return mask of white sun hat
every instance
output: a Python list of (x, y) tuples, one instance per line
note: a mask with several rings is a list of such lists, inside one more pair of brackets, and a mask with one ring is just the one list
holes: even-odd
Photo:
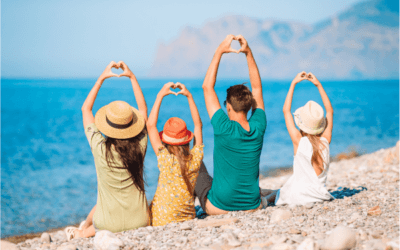
[(312, 135), (316, 135), (321, 133), (325, 130), (326, 124), (326, 119), (324, 116), (324, 111), (322, 107), (317, 103), (313, 101), (308, 101), (304, 106), (297, 109), (294, 114), (294, 119), (297, 126), (303, 131), (307, 133)]

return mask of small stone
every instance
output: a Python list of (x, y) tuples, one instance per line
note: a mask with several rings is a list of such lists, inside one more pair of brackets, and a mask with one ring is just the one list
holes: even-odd
[(76, 246), (72, 244), (67, 244), (69, 245), (64, 245), (57, 248), (57, 250), (76, 250), (77, 248)]
[(302, 232), (299, 230), (294, 228), (290, 228), (288, 232), (290, 234), (299, 234)]
[(105, 230), (100, 230), (102, 231), (97, 232), (94, 238), (94, 246), (99, 250), (119, 250), (124, 244), (115, 234), (109, 231)]
[(152, 239), (152, 235), (150, 234), (145, 237), (145, 238), (147, 242), (151, 240)]
[(361, 240), (367, 240), (368, 238), (368, 236), (366, 232), (361, 230), (360, 232), (359, 230), (359, 236)]
[(17, 250), (19, 249), (16, 244), (12, 243), (7, 241), (1, 240), (1, 245), (0, 249), (5, 250)]
[(272, 246), (271, 250), (291, 250), (294, 248), (290, 245), (285, 243), (279, 243), (281, 244), (277, 244), (273, 246)]
[(231, 246), (236, 247), (241, 245), (241, 243), (233, 233), (230, 232), (224, 233), (220, 236), (226, 240), (228, 245)]
[(51, 236), (51, 240), (56, 241), (67, 241), (67, 237), (66, 233), (62, 230), (58, 231), (56, 231), (58, 232), (54, 234), (52, 238)]
[(252, 243), (251, 243), (250, 247), (254, 247), (252, 248), (258, 247), (262, 248), (267, 247), (273, 244), (272, 241), (268, 240), (266, 241), (260, 241)]
[(45, 232), (45, 233), (42, 234), (40, 239), (41, 241), (41, 242), (45, 243), (49, 243), (51, 242), (51, 238), (49, 234)]
[(353, 213), (350, 218), (350, 219), (346, 222), (350, 224), (351, 223), (355, 222), (357, 220), (362, 218), (360, 214), (356, 212), (357, 213)]
[(190, 223), (182, 223), (180, 226), (180, 230), (190, 230), (193, 228), (188, 224)]
[(319, 244), (312, 239), (310, 238), (306, 238), (297, 248), (296, 250), (318, 250), (320, 249)]
[(364, 243), (364, 248), (367, 249), (374, 250), (378, 250), (385, 249), (386, 245), (381, 241), (383, 240), (375, 239), (374, 240), (370, 240)]
[(205, 221), (199, 221), (198, 220), (197, 225), (199, 228), (210, 227), (220, 227), (220, 226), (229, 224), (234, 223), (236, 223), (240, 220), (236, 218), (228, 218), (226, 219), (213, 219)]
[(304, 237), (300, 235), (293, 235), (290, 237), (293, 242), (300, 244), (304, 239)]
[(314, 202), (309, 202), (311, 203), (306, 203), (305, 206), (305, 208), (309, 209), (313, 208), (314, 204)]
[(318, 239), (324, 239), (325, 238), (325, 234), (323, 233), (319, 233), (315, 235), (315, 238)]
[(271, 216), (271, 223), (273, 223), (281, 221), (286, 220), (292, 217), (292, 212), (288, 210), (278, 209), (274, 211)]
[(287, 238), (288, 239), (287, 237), (283, 235), (284, 236), (273, 235), (275, 236), (272, 236), (269, 240), (274, 244), (278, 244), (286, 242)]
[(353, 230), (346, 227), (341, 226), (337, 226), (332, 232), (325, 240), (323, 245), (322, 245), (321, 249), (326, 250), (348, 249), (352, 249), (356, 244), (356, 234)]
[(374, 206), (376, 207), (371, 207), (373, 208), (369, 209), (367, 214), (370, 216), (378, 216), (382, 214), (382, 212), (379, 206)]
[(40, 246), (42, 248), (50, 248), (51, 246), (51, 244), (49, 243), (45, 243)]
[(307, 232), (303, 231), (302, 230), (301, 235), (305, 237), (306, 235), (307, 237)]
[(304, 222), (305, 220), (305, 218), (303, 217), (299, 217), (297, 220), (300, 224)]
[(207, 246), (211, 244), (212, 242), (212, 241), (211, 237), (207, 237), (207, 238), (202, 239), (201, 244)]
[(371, 237), (375, 239), (380, 239), (384, 232), (382, 231), (372, 231), (374, 232), (370, 233)]

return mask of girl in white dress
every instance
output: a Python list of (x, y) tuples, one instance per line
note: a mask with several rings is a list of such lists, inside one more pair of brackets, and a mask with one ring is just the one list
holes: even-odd
[[(311, 73), (307, 73), (303, 71), (297, 75), (292, 82), (284, 104), (283, 111), (288, 132), (292, 140), (294, 151), (293, 174), (284, 185), (282, 188), (273, 192), (266, 197), (267, 202), (277, 205), (281, 205), (285, 204), (292, 205), (300, 205), (308, 203), (334, 199), (332, 195), (327, 191), (326, 184), (327, 174), (329, 166), (329, 145), (331, 141), (333, 122), (333, 109), (329, 99), (321, 84), (315, 76)], [(293, 94), (296, 84), (306, 79), (312, 82), (318, 89), (326, 110), (326, 119), (322, 107), (314, 101), (307, 102), (306, 105), (297, 109), (294, 114), (294, 121), (291, 112), (291, 106)], [(296, 128), (295, 123), (299, 127), (300, 131)]]

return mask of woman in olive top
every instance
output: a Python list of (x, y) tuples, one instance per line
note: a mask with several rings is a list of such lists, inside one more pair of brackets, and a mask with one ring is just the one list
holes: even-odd
[[(97, 203), (79, 229), (75, 227), (69, 227), (65, 229), (69, 240), (78, 237), (89, 237), (94, 236), (97, 230), (108, 230), (112, 232), (118, 232), (137, 228), (148, 225), (149, 221), (147, 202), (145, 195), (143, 174), (144, 170), (144, 160), (148, 140), (145, 125), (147, 118), (147, 106), (141, 89), (134, 75), (123, 61), (117, 63), (111, 62), (99, 78), (87, 97), (82, 107), (83, 121), (85, 132), (93, 154), (97, 173), (98, 187)], [(103, 107), (93, 117), (92, 108), (97, 94), (104, 80), (112, 76), (125, 76), (130, 78), (139, 109), (132, 108), (128, 103), (121, 101), (115, 101)], [(117, 75), (111, 72), (112, 67), (125, 70), (121, 75)]]

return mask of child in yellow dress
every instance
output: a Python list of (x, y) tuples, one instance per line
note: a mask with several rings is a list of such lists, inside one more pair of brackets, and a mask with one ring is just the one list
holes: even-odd
[[(152, 223), (153, 226), (161, 226), (168, 223), (185, 221), (195, 218), (194, 195), (194, 189), (203, 157), (202, 132), (202, 123), (195, 103), (191, 94), (183, 84), (179, 83), (175, 84), (171, 82), (164, 85), (158, 94), (147, 123), (148, 134), (150, 139), (151, 144), (157, 156), (160, 173), (156, 192), (151, 205)], [(164, 130), (159, 133), (156, 126), (160, 107), (163, 98), (170, 94), (181, 94), (187, 97), (194, 125), (194, 133), (190, 132), (187, 128), (185, 123), (182, 119), (175, 117), (170, 118), (164, 125)], [(189, 144), (194, 136), (193, 148), (190, 150)], [(170, 90), (177, 88), (182, 89), (177, 93)]]

